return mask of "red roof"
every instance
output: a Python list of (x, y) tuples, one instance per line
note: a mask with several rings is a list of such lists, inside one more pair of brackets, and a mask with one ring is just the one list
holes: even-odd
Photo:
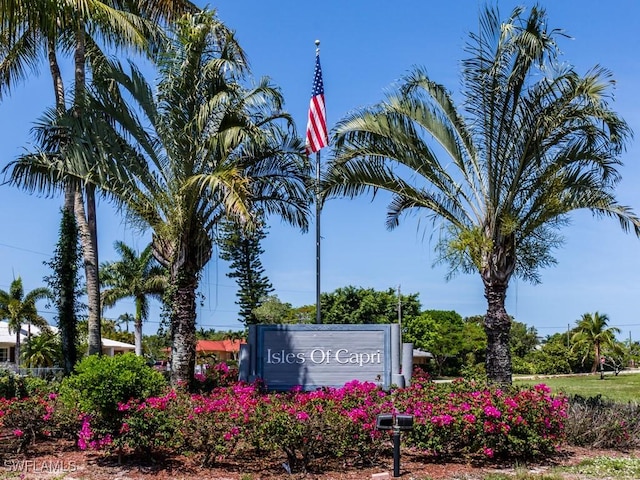
[(226, 339), (224, 340), (198, 340), (196, 344), (196, 352), (239, 352), (240, 348), (240, 345), (246, 343), (245, 341), (237, 340)]

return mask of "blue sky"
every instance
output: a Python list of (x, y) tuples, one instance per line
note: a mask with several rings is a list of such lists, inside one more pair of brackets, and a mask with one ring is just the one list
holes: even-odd
[[(300, 134), (304, 133), (313, 72), (316, 39), (320, 39), (329, 128), (352, 109), (382, 100), (384, 92), (415, 64), (425, 67), (432, 78), (458, 93), (460, 64), (468, 31), (478, 29), (478, 13), (484, 2), (455, 0), (447, 2), (362, 0), (309, 2), (296, 0), (222, 0), (212, 3), (223, 22), (236, 31), (238, 40), (249, 56), (254, 77), (268, 76), (283, 89), (287, 109), (297, 122)], [(380, 290), (400, 287), (403, 293), (418, 293), (424, 309), (454, 310), (464, 316), (483, 314), (487, 309), (478, 275), (459, 276), (447, 283), (445, 266), (433, 268), (435, 239), (418, 216), (407, 217), (395, 231), (387, 231), (384, 226), (387, 198), (383, 195), (378, 198), (331, 199), (322, 212), (322, 292), (350, 285)], [(512, 280), (507, 299), (507, 311), (518, 320), (536, 328), (542, 336), (565, 331), (584, 313), (597, 311), (609, 315), (611, 325), (621, 328), (621, 339), (640, 338), (640, 320), (637, 307), (640, 279), (640, 240), (623, 232), (613, 219), (595, 219), (587, 212), (578, 212), (564, 231), (565, 245), (555, 253), (559, 265), (543, 270), (540, 286)], [(571, 38), (559, 40), (564, 62), (574, 65), (582, 74), (597, 64), (611, 69), (617, 82), (613, 106), (638, 134), (640, 130), (640, 97), (637, 92), (640, 69), (637, 34), (640, 3), (634, 0), (565, 0), (546, 3), (550, 27), (562, 28)], [(14, 276), (22, 276), (26, 290), (43, 285), (42, 278), (50, 272), (42, 263), (51, 257), (57, 239), (61, 199), (40, 198), (0, 184), (1, 227), (0, 242), (0, 288), (7, 290)], [(262, 262), (279, 298), (296, 306), (315, 303), (315, 228), (304, 234), (272, 218)], [(0, 164), (4, 165), (30, 146), (33, 121), (53, 102), (52, 86), (45, 68), (40, 76), (30, 78), (0, 102)], [(227, 263), (214, 257), (201, 278), (202, 305), (198, 309), (198, 326), (220, 330), (238, 329), (235, 282), (226, 277)], [(126, 226), (108, 203), (101, 202), (99, 212), (100, 261), (117, 259), (111, 246), (119, 239), (142, 250), (150, 236)], [(624, 155), (618, 199), (640, 211), (638, 141), (631, 141)], [(158, 325), (159, 309), (156, 304), (144, 332), (153, 333)], [(125, 311), (133, 312), (133, 303), (125, 302), (105, 314), (112, 318)], [(503, 19), (514, 6), (531, 2), (499, 1)], [(70, 87), (72, 72), (68, 67), (63, 73)], [(330, 149), (323, 149), (322, 162), (329, 158)], [(53, 315), (42, 306), (43, 315), (51, 319)]]

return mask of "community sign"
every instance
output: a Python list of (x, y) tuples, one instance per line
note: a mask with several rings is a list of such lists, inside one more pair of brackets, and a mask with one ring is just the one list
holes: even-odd
[[(257, 325), (249, 327), (247, 347), (249, 351), (241, 356), (240, 374), (248, 379), (260, 378), (270, 390), (282, 391), (297, 387), (309, 390), (327, 386), (339, 387), (352, 380), (375, 383), (385, 388), (390, 387), (392, 379), (392, 364), (399, 363), (399, 329), (397, 325), (356, 325), (298, 324), (296, 325)], [(398, 357), (398, 362), (393, 362), (394, 357)]]

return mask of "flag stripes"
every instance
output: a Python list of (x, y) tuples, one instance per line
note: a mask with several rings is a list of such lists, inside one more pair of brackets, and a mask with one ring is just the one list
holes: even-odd
[(328, 139), (323, 82), (319, 56), (320, 55), (316, 55), (313, 85), (309, 109), (306, 136), (306, 150), (308, 154), (316, 152), (328, 145)]

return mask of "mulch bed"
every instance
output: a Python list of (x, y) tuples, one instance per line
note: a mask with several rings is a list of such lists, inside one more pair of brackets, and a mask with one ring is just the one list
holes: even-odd
[[(207, 479), (226, 480), (272, 480), (286, 478), (294, 480), (362, 480), (370, 478), (373, 474), (387, 472), (392, 478), (393, 464), (391, 452), (376, 460), (375, 464), (368, 466), (347, 465), (342, 460), (326, 461), (312, 465), (309, 472), (287, 474), (284, 464), (285, 458), (273, 454), (266, 457), (236, 457), (222, 460), (209, 468), (202, 467), (196, 458), (157, 453), (153, 456), (125, 455), (119, 460), (117, 455), (108, 455), (102, 452), (80, 451), (71, 440), (50, 440), (37, 443), (25, 454), (6, 453), (5, 443), (0, 440), (0, 479), (13, 478), (47, 480), (45, 479), (138, 480), (203, 480)], [(470, 461), (449, 459), (445, 461), (406, 451), (402, 452), (400, 467), (401, 478), (438, 480), (455, 479), (473, 480), (482, 478), (490, 473), (500, 472), (504, 473), (527, 470), (540, 473), (558, 465), (574, 465), (586, 458), (600, 456), (621, 457), (640, 453), (568, 447), (553, 458), (528, 465), (520, 462), (516, 465), (483, 463), (477, 464)]]

